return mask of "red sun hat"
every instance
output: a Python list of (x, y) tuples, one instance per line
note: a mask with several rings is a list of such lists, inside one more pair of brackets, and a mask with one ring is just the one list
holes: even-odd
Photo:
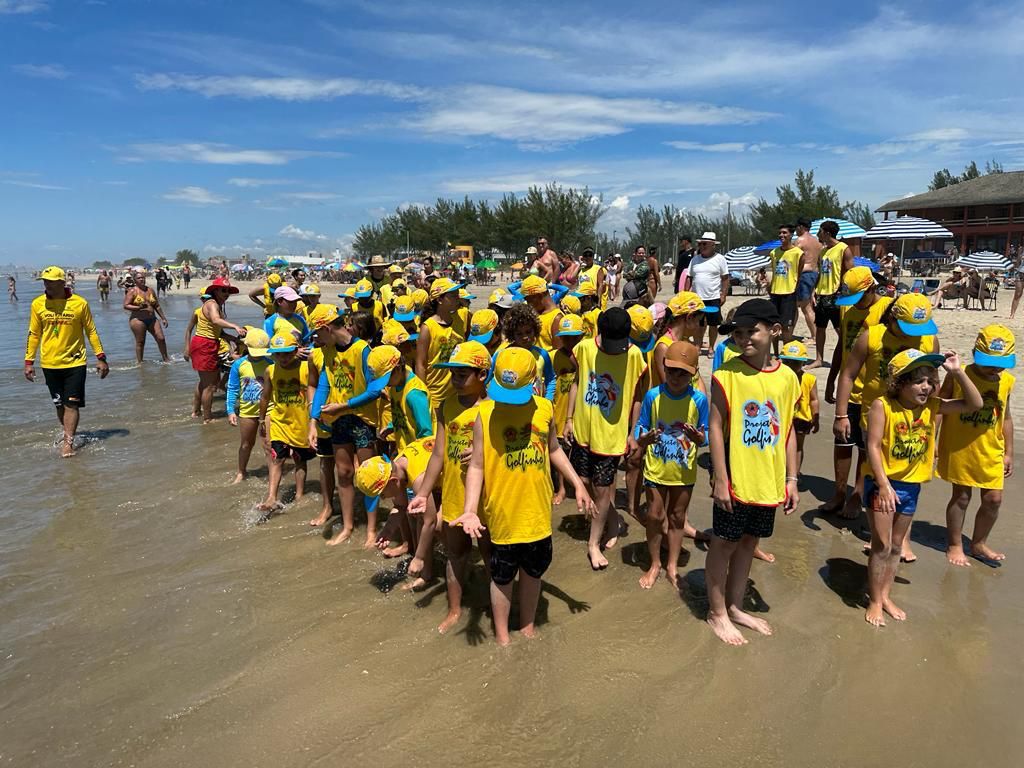
[(231, 295), (238, 294), (240, 290), (236, 287), (231, 285), (229, 280), (222, 277), (218, 277), (212, 281), (206, 289), (205, 293), (212, 294), (213, 289), (220, 288), (226, 288)]

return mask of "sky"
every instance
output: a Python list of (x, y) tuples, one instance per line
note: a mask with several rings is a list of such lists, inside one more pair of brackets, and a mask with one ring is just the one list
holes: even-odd
[(0, 263), (73, 265), (138, 256), (153, 259), (189, 247), (205, 256), (348, 250), (357, 227), (401, 206), (429, 204), (439, 197), (496, 198), (547, 182), (588, 189), (609, 207), (598, 228), (622, 233), (641, 204), (672, 205), (718, 215), (731, 202), (737, 212), (805, 168), (849, 198), (875, 205), (925, 189), (935, 170), (995, 158), (1008, 170), (1024, 168), (1024, 107), (1015, 73), (1024, 69), (1024, 2), (794, 3), (576, 2), (504, 4), (357, 0), (205, 0), (0, 0)]

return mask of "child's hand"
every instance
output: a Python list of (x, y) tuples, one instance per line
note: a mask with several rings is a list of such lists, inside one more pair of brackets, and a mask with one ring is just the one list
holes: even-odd
[(565, 441), (569, 444), (573, 444), (574, 440), (573, 420), (570, 416), (566, 421), (562, 436)]
[(820, 416), (816, 414), (812, 419), (810, 431), (812, 434), (818, 432), (820, 427)]
[(960, 363), (958, 355), (955, 350), (949, 350), (944, 353), (946, 358), (941, 367), (947, 372), (952, 372), (960, 370)]
[(717, 478), (713, 487), (712, 497), (715, 505), (727, 512), (732, 512), (732, 500), (728, 483), (725, 479)]
[(786, 482), (787, 496), (784, 505), (784, 515), (791, 515), (797, 508), (799, 501), (798, 483), (795, 479), (791, 479)]
[(477, 514), (472, 512), (464, 514), (455, 520), (453, 524), (457, 526), (461, 526), (467, 535), (476, 540), (481, 537), (486, 529), (482, 524)]
[(341, 403), (335, 403), (324, 405), (321, 410), (321, 415), (332, 416), (340, 415), (346, 408), (346, 404), (343, 402)]
[(425, 513), (427, 506), (427, 498), (421, 495), (417, 495), (411, 499), (407, 507), (407, 513), (411, 515), (419, 515)]
[(684, 423), (683, 430), (687, 437), (693, 442), (699, 445), (703, 444), (705, 439), (705, 435), (703, 431), (699, 429), (694, 425), (688, 423)]
[(1013, 459), (1012, 455), (1006, 454), (1003, 459), (1003, 467), (1004, 477), (1012, 477), (1014, 470), (1013, 463)]
[(575, 495), (577, 506), (577, 510), (590, 520), (597, 516), (597, 510), (596, 505), (591, 497), (588, 493), (585, 486), (581, 483), (575, 489)]
[(659, 440), (663, 431), (659, 429), (652, 429), (641, 433), (635, 441), (638, 449), (641, 448), (645, 448), (653, 444)]
[(841, 440), (843, 444), (849, 444), (851, 428), (849, 415), (841, 418), (836, 417), (833, 424), (833, 432), (836, 439)]
[(230, 426), (238, 426), (238, 417), (236, 413), (232, 413), (227, 416)]
[(308, 444), (312, 446), (316, 446), (318, 438), (317, 429), (316, 424), (310, 420), (307, 434)]
[(883, 515), (894, 515), (896, 512), (896, 495), (891, 485), (886, 484), (886, 487), (880, 487), (877, 495), (879, 510)]
[(470, 460), (472, 456), (472, 444), (466, 450), (461, 453), (459, 457), (459, 461), (461, 466), (468, 466)]

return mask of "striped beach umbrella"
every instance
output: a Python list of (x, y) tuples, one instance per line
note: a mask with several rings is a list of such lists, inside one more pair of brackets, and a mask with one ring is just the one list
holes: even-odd
[(754, 248), (758, 252), (769, 252), (775, 248), (780, 247), (782, 241), (778, 240), (774, 240), (762, 244)]
[(821, 224), (825, 221), (835, 221), (839, 226), (838, 239), (852, 239), (861, 238), (865, 236), (866, 231), (855, 223), (840, 218), (828, 217), (813, 220), (810, 230), (811, 233), (816, 235)]
[(962, 256), (953, 264), (972, 268), (981, 271), (999, 271), (1011, 268), (1011, 261), (1004, 255), (989, 251), (982, 251)]
[(955, 236), (951, 231), (927, 219), (909, 216), (902, 216), (895, 219), (881, 221), (863, 235), (864, 239), (898, 240), (951, 239)]
[(765, 267), (770, 263), (770, 259), (767, 254), (762, 253), (758, 253), (754, 246), (744, 246), (733, 249), (725, 254), (728, 267), (730, 271), (740, 272)]

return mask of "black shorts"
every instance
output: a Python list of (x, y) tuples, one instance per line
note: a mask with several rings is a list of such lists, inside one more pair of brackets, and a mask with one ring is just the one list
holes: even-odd
[(847, 408), (847, 413), (850, 425), (850, 436), (847, 441), (843, 441), (838, 438), (835, 439), (834, 444), (838, 447), (856, 447), (864, 451), (865, 445), (863, 431), (861, 427), (861, 416), (862, 408), (861, 404), (849, 402)]
[(761, 506), (742, 503), (733, 499), (732, 504), (732, 512), (727, 512), (716, 505), (713, 506), (713, 532), (716, 537), (731, 542), (739, 541), (743, 535), (749, 535), (758, 538), (769, 538), (773, 533), (777, 506)]
[(794, 431), (798, 434), (809, 434), (813, 425), (812, 421), (795, 418), (794, 417), (793, 424)]
[(605, 487), (614, 485), (617, 471), (622, 456), (605, 456), (593, 453), (586, 446), (574, 445), (570, 453), (570, 461), (574, 470), (584, 480), (590, 480), (593, 486)]
[(300, 447), (292, 446), (281, 441), (271, 441), (271, 454), (273, 459), (277, 461), (284, 461), (290, 458), (297, 461), (308, 461), (316, 457), (316, 450), (306, 447)]
[(323, 458), (334, 458), (334, 453), (333, 443), (330, 436), (324, 437), (326, 436), (317, 435), (316, 456)]
[(552, 536), (535, 542), (510, 544), (492, 544), (490, 556), (490, 572), (492, 581), (499, 586), (507, 585), (512, 582), (520, 569), (533, 578), (541, 578), (551, 564), (553, 553)]
[(722, 324), (723, 320), (721, 309), (721, 299), (715, 299), (713, 300), (704, 300), (705, 307), (710, 309), (714, 307), (714, 311), (704, 312), (706, 324), (716, 327)]
[(334, 445), (352, 445), (357, 449), (362, 449), (374, 446), (376, 439), (376, 432), (373, 426), (369, 425), (359, 417), (353, 414), (346, 414), (341, 416), (331, 424), (332, 434), (331, 439)]
[(836, 331), (840, 330), (841, 308), (835, 304), (837, 297), (836, 293), (828, 295), (817, 295), (815, 298), (815, 327), (825, 329), (830, 323)]
[(59, 408), (64, 406), (81, 408), (85, 406), (85, 385), (87, 374), (87, 365), (68, 368), (42, 368), (44, 378), (54, 405)]
[(770, 299), (780, 316), (780, 321), (783, 327), (792, 327), (796, 324), (797, 308), (797, 296), (795, 292), (790, 294), (771, 294)]

